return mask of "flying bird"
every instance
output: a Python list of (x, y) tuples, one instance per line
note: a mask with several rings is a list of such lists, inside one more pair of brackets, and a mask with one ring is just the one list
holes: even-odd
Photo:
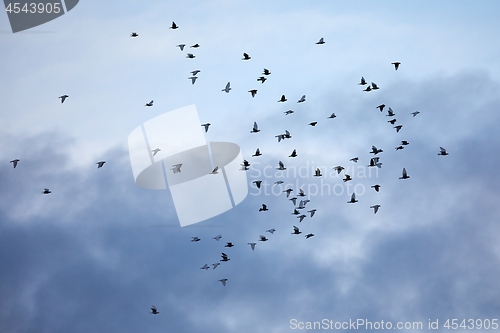
[(299, 218), (299, 222), (303, 222), (301, 221), (307, 216), (303, 214), (299, 216), (296, 217)]
[(376, 90), (380, 88), (373, 82), (371, 82), (372, 90)]
[(283, 182), (285, 181), (283, 181), (279, 180), (281, 181), (277, 181), (273, 184), (278, 185), (285, 183)]
[(206, 123), (201, 125), (202, 126), (205, 128), (205, 132), (208, 132), (208, 129), (211, 124), (210, 123)]
[(420, 113), (419, 111), (416, 111), (411, 113), (413, 116), (414, 117)]
[(378, 106), (375, 108), (379, 108), (380, 112), (382, 112), (385, 106), (385, 104), (382, 104)]
[(369, 207), (374, 209), (374, 214), (376, 214), (380, 206), (381, 205), (376, 204), (378, 205), (371, 206)]
[(272, 234), (277, 230), (274, 228), (270, 229), (265, 231), (268, 232)]
[(107, 162), (103, 161), (100, 161), (96, 163), (98, 166), (98, 168), (100, 168)]
[(286, 102), (287, 100), (285, 96), (286, 95), (282, 95), (280, 99), (280, 100), (277, 101), (279, 102)]
[(299, 188), (299, 192), (298, 195), (302, 197), (306, 196), (306, 195), (303, 189), (301, 188)]
[(397, 69), (398, 71), (399, 65), (402, 63), (399, 62), (392, 62), (394, 63), (390, 63), (394, 65), (396, 71)]
[(174, 174), (176, 173), (180, 173), (181, 171), (181, 169), (180, 169), (182, 165), (183, 164), (175, 164), (175, 166), (174, 164), (170, 170), (172, 170)]
[(404, 140), (402, 140), (401, 143), (401, 145), (407, 145), (410, 143), (408, 141)]
[(345, 178), (342, 180), (345, 182), (353, 180), (352, 179), (350, 175), (346, 174), (345, 173)]
[(325, 43), (324, 40), (324, 38), (319, 38), (321, 39), (317, 42), (316, 43), (316, 44), (320, 44), (320, 45)]
[(195, 55), (191, 53), (187, 53), (186, 58), (192, 59), (196, 57)]
[(373, 188), (374, 188), (376, 192), (379, 192), (380, 187), (381, 186), (377, 184), (370, 187)]
[(65, 103), (63, 102), (67, 99), (66, 98), (70, 97), (67, 95), (63, 95), (57, 98), (61, 98), (61, 103)]
[(171, 24), (170, 29), (177, 29), (178, 27), (175, 22), (172, 22), (172, 26)]
[(263, 84), (267, 79), (263, 76), (262, 76), (258, 78), (257, 81), (261, 81)]
[(219, 281), (221, 282), (223, 286), (226, 286), (227, 278), (222, 279), (218, 280)]
[(149, 101), (151, 102), (145, 104), (145, 106), (151, 107), (152, 105), (153, 107), (153, 100)]
[(262, 154), (261, 155), (260, 150), (261, 149), (257, 148), (255, 154), (252, 155), (252, 157), (255, 157), (263, 155)]
[(294, 111), (293, 110), (289, 110), (284, 112), (286, 116), (287, 115), (294, 113)]
[(314, 175), (316, 177), (321, 177), (322, 176), (321, 172), (319, 168), (317, 168)]
[(18, 159), (13, 159), (15, 160), (11, 160), (10, 163), (13, 163), (13, 168), (16, 168), (18, 163), (20, 160)]
[(249, 133), (255, 133), (260, 132), (260, 129), (259, 131), (258, 126), (256, 122), (254, 122), (253, 128), (251, 132)]
[(160, 148), (156, 148), (152, 150), (153, 156), (154, 156), (160, 151), (162, 150)]
[(160, 313), (158, 312), (156, 307), (153, 305), (151, 308), (151, 314), (154, 314), (155, 315)]
[(297, 103), (301, 103), (306, 101), (306, 95), (303, 95), (297, 102)]
[(290, 194), (293, 190), (294, 189), (287, 189), (282, 192), (286, 192), (287, 196), (287, 198), (288, 198)]
[(336, 113), (332, 113), (327, 119), (331, 119), (330, 118), (332, 119), (338, 117), (334, 114)]
[(229, 93), (230, 89), (231, 90), (230, 86), (230, 82), (228, 82), (225, 87), (225, 88), (221, 90), (227, 93)]
[(405, 168), (403, 168), (402, 173), (402, 177), (398, 178), (401, 179), (406, 179), (410, 178), (407, 174), (407, 172)]
[(264, 68), (263, 71), (263, 73), (261, 74), (266, 75), (270, 75), (271, 73), (268, 69)]
[(295, 226), (293, 226), (294, 232), (291, 234), (300, 234), (303, 232), (300, 232), (299, 228)]
[(363, 90), (363, 91), (370, 92), (372, 90), (371, 86), (366, 86), (368, 87)]
[(286, 168), (285, 168), (283, 163), (280, 161), (279, 162), (279, 167), (276, 169), (281, 170), (286, 170)]
[(195, 71), (191, 71), (191, 73), (194, 77), (195, 76), (200, 72), (202, 71), (200, 70), (193, 70)]
[(219, 267), (220, 263), (215, 263), (211, 265), (213, 265), (213, 270), (217, 268), (218, 265)]
[(242, 60), (250, 60), (251, 58), (247, 53), (243, 53), (243, 57)]
[(225, 246), (226, 247), (228, 247), (229, 248), (234, 246), (235, 245), (231, 242), (227, 242)]
[(381, 168), (382, 164), (383, 163), (379, 162), (379, 157), (375, 157), (370, 159), (370, 165), (369, 163), (368, 167), (373, 167), (378, 166), (376, 167)]
[(295, 215), (299, 215), (300, 213), (297, 209), (293, 209), (295, 210), (290, 214)]
[(404, 125), (398, 125), (393, 127), (396, 129), (396, 132), (399, 132), (400, 130), (403, 126)]
[(134, 32), (132, 32), (130, 36), (131, 37), (138, 37), (139, 36), (138, 33)]
[(262, 181), (261, 180), (257, 180), (252, 182), (253, 183), (255, 183), (258, 189), (260, 189)]
[(309, 123), (309, 125), (314, 127), (317, 123), (316, 121)]
[(217, 241), (218, 241), (223, 237), (220, 235), (218, 235), (212, 238), (215, 239)]
[(250, 92), (252, 97), (254, 97), (257, 93), (258, 90), (257, 89), (254, 89), (247, 91)]
[(367, 83), (365, 79), (364, 78), (363, 76), (360, 81), (361, 82), (357, 84), (360, 85), (366, 85)]
[[(337, 171), (338, 174), (340, 174), (342, 170), (346, 169), (345, 168), (341, 166), (337, 166), (333, 168), (333, 169)], [(357, 162), (357, 159), (356, 160)]]
[(255, 245), (258, 243), (253, 243), (255, 242), (251, 243), (246, 243), (249, 245), (250, 245), (252, 250), (256, 249), (255, 248)]
[(375, 155), (382, 152), (384, 151), (382, 149), (378, 149), (376, 146), (372, 145), (372, 151), (369, 153), (373, 153)]
[(191, 242), (197, 242), (201, 240), (200, 238), (196, 237), (192, 237)]
[(305, 238), (307, 239), (312, 237), (315, 235), (312, 233), (310, 233), (306, 235)]
[(316, 214), (314, 213), (318, 210), (315, 209), (311, 209), (313, 210), (307, 211), (311, 214), (310, 216), (311, 218)]
[(401, 150), (404, 149), (404, 146), (401, 145), (395, 148), (396, 152), (397, 150)]
[(259, 212), (262, 211), (267, 211), (268, 209), (266, 204), (262, 204), (262, 206), (263, 207), (259, 208)]
[(351, 158), (350, 161), (357, 163), (359, 159), (358, 157), (354, 157), (356, 158)]
[(198, 78), (197, 76), (192, 76), (187, 79), (191, 79), (192, 81), (193, 86)]
[(359, 201), (357, 199), (356, 201), (355, 194), (355, 193), (353, 193), (351, 197), (350, 201), (346, 202), (349, 203), (355, 203)]
[(222, 259), (219, 261), (226, 262), (230, 260), (227, 255), (228, 254), (222, 253), (221, 255)]
[(259, 235), (260, 238), (259, 241), (267, 241), (268, 239), (268, 238), (262, 235)]
[(291, 198), (288, 200), (292, 201), (293, 204), (295, 207), (297, 198), (295, 197)]
[(391, 108), (389, 106), (388, 110), (388, 114), (386, 116), (392, 117), (396, 115), (395, 114)]
[(449, 153), (447, 153), (446, 149), (442, 147), (440, 147), (440, 152), (437, 154), (442, 156), (449, 155)]
[(199, 269), (203, 269), (208, 270), (209, 268), (209, 267), (206, 263), (204, 266)]
[(386, 122), (393, 124), (391, 125), (394, 125), (396, 121), (396, 118), (395, 118), (393, 119), (392, 119)]
[(185, 46), (185, 44), (180, 44), (176, 46), (179, 47), (182, 52)]
[(195, 44), (190, 46), (190, 48), (197, 48), (201, 46), (197, 43)]
[(218, 166), (216, 166), (213, 170), (213, 171), (208, 174), (218, 174)]
[(48, 189), (46, 187), (42, 193), (45, 194), (49, 194), (52, 192)]

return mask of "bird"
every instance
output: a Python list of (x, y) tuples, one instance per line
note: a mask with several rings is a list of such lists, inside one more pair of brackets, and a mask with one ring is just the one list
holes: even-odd
[(247, 91), (250, 92), (252, 97), (254, 97), (257, 93), (258, 90), (257, 89), (254, 89)]
[(222, 279), (218, 280), (219, 281), (221, 282), (223, 286), (226, 286), (227, 278)]
[(98, 168), (100, 168), (107, 162), (103, 161), (100, 161), (96, 163), (98, 166)]
[(267, 211), (268, 209), (266, 204), (262, 204), (262, 206), (263, 207), (259, 208), (259, 212), (262, 211)]
[(361, 77), (360, 83), (357, 84), (359, 85), (366, 85), (367, 83), (364, 77)]
[(372, 90), (376, 90), (380, 88), (373, 82), (371, 82)]
[(345, 178), (342, 180), (345, 182), (353, 180), (352, 179), (350, 175), (346, 174), (345, 173)]
[(299, 218), (299, 222), (303, 222), (301, 221), (307, 216), (303, 214), (299, 216), (296, 217)]
[(257, 148), (255, 154), (252, 155), (252, 157), (255, 157), (263, 155), (262, 154), (261, 155), (260, 150), (261, 149)]
[(231, 242), (227, 242), (225, 246), (225, 247), (229, 247), (229, 248), (234, 246), (235, 245)]
[(276, 169), (281, 170), (286, 170), (286, 168), (284, 166), (283, 162), (279, 161), (279, 167)]
[(225, 87), (225, 88), (221, 90), (227, 93), (229, 93), (230, 89), (231, 90), (230, 86), (230, 82), (228, 82)]
[(217, 241), (218, 241), (223, 237), (220, 235), (218, 235), (212, 238), (215, 239)]
[(260, 132), (260, 129), (259, 131), (258, 126), (256, 122), (254, 122), (253, 128), (251, 132), (249, 133), (256, 133)]
[(178, 44), (177, 47), (179, 47), (182, 52), (185, 46), (185, 44)]
[(395, 68), (395, 70), (398, 70), (399, 66), (401, 63), (399, 62), (394, 62), (390, 63), (393, 64)]
[(297, 102), (297, 103), (301, 103), (306, 101), (306, 95), (303, 95)]
[(392, 119), (386, 122), (393, 124), (391, 125), (394, 125), (396, 121), (396, 118), (395, 118), (393, 119)]
[(310, 233), (306, 235), (305, 238), (307, 239), (312, 237), (315, 235), (312, 233)]
[(378, 149), (376, 146), (372, 145), (372, 151), (369, 153), (373, 153), (375, 155), (382, 152), (384, 151), (382, 149)]
[(295, 207), (297, 198), (295, 197), (291, 198), (288, 200), (292, 201), (293, 204)]
[(154, 314), (155, 315), (160, 313), (158, 312), (156, 307), (153, 305), (151, 308), (151, 314)]
[(152, 105), (153, 107), (153, 100), (149, 101), (151, 102), (145, 104), (145, 106), (151, 107)]
[(181, 169), (180, 169), (182, 165), (183, 164), (175, 164), (175, 166), (174, 164), (170, 170), (172, 170), (174, 174), (176, 173), (180, 173), (181, 171)]
[(65, 103), (63, 102), (67, 99), (66, 98), (70, 97), (67, 95), (63, 95), (58, 98), (61, 98), (61, 103)]
[(414, 117), (420, 113), (419, 111), (416, 111), (411, 113), (413, 116)]
[(357, 163), (359, 159), (358, 157), (354, 157), (356, 158), (352, 158), (349, 160), (355, 163)]
[(307, 211), (311, 214), (310, 216), (311, 218), (316, 214), (314, 213), (318, 210), (315, 209), (311, 209), (313, 210)]
[(18, 159), (13, 159), (15, 160), (11, 160), (10, 163), (13, 163), (13, 168), (16, 168), (18, 163), (20, 160)]
[(251, 58), (247, 53), (243, 53), (243, 57), (242, 60), (250, 60)]
[(336, 113), (332, 113), (327, 119), (331, 119), (330, 118), (332, 119), (338, 117), (334, 114)]
[(210, 123), (206, 123), (201, 125), (202, 126), (205, 128), (205, 132), (208, 132), (208, 129), (211, 124)]
[(325, 43), (324, 40), (324, 38), (319, 38), (321, 39), (317, 42), (316, 43), (316, 44), (320, 44), (320, 45)]
[(202, 71), (200, 70), (193, 70), (195, 71), (191, 71), (191, 73), (194, 77), (195, 76), (200, 72)]
[(191, 53), (187, 53), (186, 58), (192, 59), (196, 57), (195, 55)]
[(381, 186), (377, 184), (370, 187), (373, 188), (374, 188), (376, 192), (379, 192), (379, 190)]
[(349, 203), (355, 203), (359, 201), (357, 199), (356, 201), (355, 194), (355, 193), (353, 193), (351, 197), (350, 201), (346, 202)]
[(385, 104), (381, 104), (379, 105), (375, 108), (379, 108), (380, 112), (382, 112), (385, 106)]
[(156, 148), (152, 150), (153, 156), (154, 156), (160, 151), (162, 150), (160, 148)]
[(303, 189), (301, 188), (299, 188), (299, 194), (298, 195), (303, 197), (306, 196), (306, 195)]
[(266, 75), (270, 75), (271, 73), (268, 69), (264, 68), (263, 71), (263, 73), (261, 74)]
[(263, 76), (262, 76), (258, 78), (257, 81), (261, 81), (263, 84), (267, 79)]
[(299, 215), (300, 213), (297, 209), (293, 209), (295, 210), (290, 214), (295, 215)]
[(131, 37), (138, 37), (139, 36), (138, 33), (134, 32), (132, 32), (130, 36)]
[(334, 167), (334, 171), (335, 169), (339, 175), (340, 174), (342, 170), (346, 169), (345, 168), (341, 166), (338, 166)]
[(322, 176), (321, 172), (319, 168), (318, 167), (315, 171), (315, 172), (314, 176), (316, 177), (320, 177)]
[(221, 255), (222, 259), (219, 261), (226, 262), (230, 260), (227, 255), (228, 254), (222, 253)]
[(273, 229), (269, 229), (265, 231), (268, 232), (272, 234), (277, 230), (275, 228), (271, 228)]
[(294, 113), (294, 111), (293, 110), (289, 110), (284, 112), (286, 116), (287, 115)]
[(252, 243), (248, 243), (246, 244), (250, 245), (252, 250), (256, 249), (255, 248), (255, 245), (258, 244), (254, 242)]
[(401, 179), (406, 179), (410, 178), (407, 174), (407, 172), (405, 168), (403, 168), (402, 173), (402, 177), (398, 178)]
[(201, 239), (195, 236), (196, 237), (192, 237), (191, 242), (197, 242), (201, 240)]
[(401, 145), (407, 145), (410, 143), (408, 141), (404, 140), (402, 140), (401, 143)]
[(254, 181), (251, 183), (255, 183), (258, 189), (260, 189), (262, 181), (260, 180), (256, 180), (258, 181)]
[(218, 166), (216, 166), (213, 170), (213, 171), (208, 174), (218, 174)]
[(240, 165), (244, 167), (249, 167), (251, 165), (247, 160), (243, 160), (243, 163)]
[(220, 263), (215, 263), (211, 265), (213, 265), (213, 270), (217, 268), (218, 265), (219, 267)]
[(376, 204), (378, 205), (371, 206), (369, 207), (374, 209), (374, 214), (376, 214), (380, 206), (381, 205)]
[(314, 127), (317, 123), (316, 121), (309, 123), (309, 125)]
[(170, 28), (171, 29), (177, 29), (178, 27), (175, 22), (172, 22), (172, 24)]
[(283, 182), (285, 181), (283, 181), (279, 180), (281, 181), (277, 181), (273, 184), (278, 185), (285, 183)]
[(260, 238), (259, 241), (267, 241), (268, 239), (268, 238), (262, 235), (259, 235)]
[(42, 193), (45, 194), (49, 194), (52, 192), (48, 189), (46, 187)]
[(190, 48), (197, 48), (201, 46), (197, 43), (195, 44), (190, 46)]
[(288, 198), (290, 194), (293, 190), (294, 189), (287, 189), (282, 192), (286, 192), (287, 196), (287, 198)]
[(440, 152), (437, 154), (442, 156), (449, 155), (449, 153), (447, 153), (446, 149), (442, 147), (440, 147)]
[(187, 79), (191, 79), (192, 81), (193, 86), (198, 78), (197, 76), (192, 76)]
[(404, 125), (398, 125), (393, 127), (396, 129), (396, 132), (399, 132), (400, 130), (403, 126)]
[(372, 90), (371, 86), (366, 86), (368, 87), (363, 90), (364, 91), (368, 92)]
[(379, 157), (375, 157), (370, 159), (370, 165), (369, 163), (368, 167), (372, 167), (377, 166), (379, 168), (381, 168), (382, 163), (380, 162), (379, 161)]
[(293, 226), (294, 232), (291, 234), (300, 234), (303, 232), (300, 232), (299, 228), (295, 226)]
[(388, 114), (386, 116), (392, 117), (396, 115), (395, 114), (391, 108), (389, 106), (388, 110)]
[(209, 268), (209, 267), (206, 263), (204, 266), (199, 269), (203, 269), (208, 270)]
[(404, 146), (401, 145), (395, 148), (396, 152), (397, 150), (401, 150), (404, 149)]
[(277, 101), (279, 102), (286, 102), (287, 100), (285, 96), (286, 95), (282, 95), (280, 99), (280, 100)]

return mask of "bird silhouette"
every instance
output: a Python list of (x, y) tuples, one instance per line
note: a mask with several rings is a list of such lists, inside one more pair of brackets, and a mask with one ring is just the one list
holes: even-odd
[(402, 177), (398, 178), (401, 179), (406, 179), (410, 178), (407, 174), (407, 172), (405, 168), (403, 168), (402, 173)]
[(243, 53), (243, 57), (242, 60), (250, 60), (251, 58), (247, 53)]
[(398, 71), (399, 65), (402, 63), (399, 62), (392, 62), (394, 63), (390, 63), (394, 65), (396, 71), (397, 69)]
[(346, 202), (349, 203), (355, 203), (359, 201), (357, 199), (356, 201), (355, 193), (353, 193), (351, 197), (350, 201)]
[(440, 147), (440, 152), (437, 154), (442, 156), (449, 155), (449, 153), (447, 153), (446, 149), (442, 147)]
[(66, 98), (70, 97), (67, 95), (63, 95), (57, 98), (61, 98), (61, 103), (65, 103), (63, 102), (67, 99)]
[(138, 37), (139, 36), (138, 33), (134, 32), (132, 32), (130, 36), (131, 37)]
[(324, 38), (319, 38), (321, 39), (317, 42), (315, 43), (318, 44), (320, 45), (325, 43), (324, 40)]
[(171, 24), (170, 29), (174, 29), (174, 30), (178, 28), (178, 27), (175, 22), (172, 22), (172, 26)]
[(13, 168), (16, 168), (18, 163), (20, 160), (18, 159), (13, 159), (15, 160), (11, 160), (10, 163), (13, 163)]
[(230, 86), (230, 82), (228, 82), (225, 87), (225, 88), (221, 90), (227, 93), (229, 93), (230, 89), (231, 90)]
[(100, 161), (96, 163), (98, 166), (98, 168), (100, 168), (107, 162), (103, 161)]

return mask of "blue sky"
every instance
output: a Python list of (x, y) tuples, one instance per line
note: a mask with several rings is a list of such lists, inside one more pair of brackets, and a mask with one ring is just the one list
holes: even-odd
[[(131, 1), (107, 4), (82, 0), (71, 12), (51, 22), (13, 35), (6, 15), (0, 15), (1, 70), (0, 183), (0, 332), (275, 332), (306, 331), (291, 327), (291, 319), (302, 322), (359, 320), (426, 323), (439, 319), (439, 332), (447, 319), (497, 319), (500, 312), (499, 182), (495, 151), (498, 146), (500, 53), (497, 41), (499, 3), (492, 1), (425, 1), (398, 3), (391, 1), (308, 1), (242, 1)], [(206, 140), (235, 142), (252, 165), (247, 173), (249, 193), (246, 199), (232, 210), (190, 227), (180, 228), (170, 191), (145, 190), (135, 185), (126, 142), (131, 131), (153, 117), (195, 103), (201, 122), (211, 122)], [(317, 208), (316, 215), (299, 223), (285, 194), (259, 194), (252, 183), (257, 178), (272, 185), (282, 173), (263, 178), (265, 167), (276, 168), (281, 159), (289, 170), (306, 168), (310, 173), (283, 178), (296, 190), (301, 185), (309, 195), (308, 209)], [(394, 110), (401, 131), (397, 133), (376, 106), (383, 103)], [(380, 169), (367, 168), (372, 144), (382, 149)], [(364, 93), (358, 82), (362, 76), (380, 86), (380, 90)], [(221, 252), (227, 253), (232, 260), (206, 272), (199, 267), (219, 261)], [(332, 170), (342, 164), (354, 180), (345, 184)], [(339, 192), (310, 194), (325, 183)], [(264, 67), (272, 71), (264, 85), (256, 81)], [(316, 166), (329, 170), (320, 180), (311, 176)], [(289, 130), (293, 137), (278, 143), (274, 136)], [(346, 204), (355, 186), (359, 191), (356, 204)], [(194, 69), (201, 69), (194, 86), (188, 78)], [(200, 44), (200, 48), (179, 50), (179, 44)], [(394, 150), (403, 139), (411, 143), (400, 151)], [(449, 156), (437, 156), (440, 145), (448, 150)], [(262, 132), (249, 134), (255, 120)], [(156, 317), (148, 312), (154, 303), (160, 312)], [(404, 166), (411, 178), (399, 181)], [(289, 98), (287, 103), (276, 103), (283, 93)], [(69, 97), (62, 105), (57, 97), (68, 93)], [(98, 170), (95, 163), (102, 159), (108, 163)], [(220, 92), (230, 80), (231, 93)], [(264, 156), (251, 158), (258, 146)], [(291, 235), (295, 224), (304, 234)], [(268, 235), (269, 242), (259, 242), (259, 235)], [(177, 30), (168, 29), (173, 20), (180, 26)], [(8, 161), (21, 159), (15, 170)], [(43, 188), (51, 188), (51, 195), (41, 195)], [(196, 54), (196, 59), (186, 59), (187, 51)], [(376, 215), (369, 206), (382, 205)], [(202, 238), (198, 243), (189, 242), (193, 235)], [(224, 248), (225, 241), (236, 244), (232, 249)], [(305, 103), (295, 103), (304, 94), (308, 97)], [(258, 212), (264, 202), (271, 210)], [(253, 58), (242, 62), (243, 51)], [(369, 186), (381, 184), (379, 194)], [(390, 63), (402, 62), (397, 72)], [(139, 33), (139, 38), (129, 38), (131, 31)], [(247, 91), (259, 89), (254, 99)], [(299, 157), (288, 158), (294, 148)], [(247, 242), (258, 243), (253, 252)], [(217, 280), (228, 278), (225, 288)], [(314, 44), (323, 36), (325, 45)], [(348, 160), (359, 156), (357, 165)], [(153, 99), (153, 108), (143, 105)], [(219, 243), (211, 238), (221, 233)], [(326, 119), (334, 111), (338, 118)], [(277, 228), (273, 235), (264, 231)]]

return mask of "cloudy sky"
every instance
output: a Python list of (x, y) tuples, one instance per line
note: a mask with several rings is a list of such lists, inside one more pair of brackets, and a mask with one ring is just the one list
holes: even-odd
[[(447, 319), (481, 320), (463, 323), (476, 331), (500, 318), (500, 207), (498, 165), (500, 90), (499, 2), (493, 1), (408, 1), (403, 4), (392, 1), (137, 1), (109, 2), (82, 0), (70, 13), (30, 30), (13, 34), (6, 14), (0, 14), (1, 75), (0, 90), (0, 332), (279, 332), (306, 331), (306, 322), (340, 323), (361, 320), (377, 323), (422, 323), (423, 329), (401, 331), (425, 331), (429, 321), (438, 321), (438, 331), (450, 331), (443, 326)], [(201, 122), (212, 123), (205, 139), (237, 143), (251, 166), (247, 173), (248, 197), (234, 209), (192, 226), (180, 228), (170, 191), (142, 189), (135, 184), (128, 149), (128, 135), (137, 127), (156, 116), (195, 103)], [(290, 201), (282, 190), (293, 187), (292, 198), (301, 186), (310, 200), (306, 208), (318, 211), (299, 223)], [(367, 168), (372, 144), (384, 150), (379, 156), (383, 168)], [(232, 260), (206, 272), (199, 267), (218, 262), (222, 251)], [(385, 112), (390, 105), (402, 130), (397, 134)], [(296, 175), (275, 171), (281, 159), (290, 170), (306, 170)], [(379, 90), (364, 93), (361, 77), (380, 86)], [(256, 81), (265, 67), (272, 71), (265, 83)], [(275, 136), (289, 130), (293, 137), (278, 143)], [(256, 190), (253, 180), (262, 180), (268, 192)], [(201, 70), (194, 86), (188, 78), (196, 68)], [(323, 178), (312, 177), (315, 167), (323, 168)], [(402, 167), (407, 169), (410, 179), (400, 181)], [(403, 150), (394, 150), (403, 139), (410, 142)], [(229, 80), (233, 89), (227, 94), (221, 91)], [(262, 131), (249, 134), (255, 120)], [(448, 150), (449, 156), (438, 156), (440, 145)], [(354, 190), (359, 203), (347, 204)], [(339, 175), (332, 169), (339, 164), (346, 169)], [(161, 314), (150, 315), (150, 306), (155, 305)], [(283, 93), (289, 100), (285, 103), (276, 103)], [(291, 235), (295, 224), (304, 233)], [(268, 236), (268, 242), (259, 242), (259, 234)], [(95, 162), (103, 160), (107, 163), (98, 170)], [(70, 95), (63, 105), (57, 96)], [(250, 157), (259, 147), (263, 156)], [(243, 51), (253, 58), (242, 62)], [(278, 180), (286, 181), (281, 187), (271, 185)], [(377, 215), (369, 206), (380, 204)], [(21, 160), (15, 170), (9, 161)], [(378, 194), (369, 186), (381, 184)], [(258, 212), (264, 202), (270, 211)], [(225, 242), (234, 242), (234, 248), (224, 248)], [(247, 242), (259, 243), (253, 252)], [(53, 192), (49, 195), (40, 194), (45, 187)], [(391, 62), (402, 62), (397, 72)], [(359, 331), (375, 330), (361, 324)], [(173, 20), (180, 28), (168, 29)], [(346, 173), (354, 180), (342, 182)], [(297, 158), (287, 157), (296, 148)], [(383, 113), (375, 107), (386, 103)], [(296, 103), (303, 94), (307, 102)], [(252, 99), (250, 89), (259, 89)], [(153, 108), (143, 105), (153, 99)], [(314, 44), (323, 37), (325, 45)], [(197, 56), (187, 60), (188, 51)], [(189, 242), (194, 235), (202, 241)], [(225, 287), (217, 280), (228, 279)], [(184, 51), (175, 46), (186, 43)]]

